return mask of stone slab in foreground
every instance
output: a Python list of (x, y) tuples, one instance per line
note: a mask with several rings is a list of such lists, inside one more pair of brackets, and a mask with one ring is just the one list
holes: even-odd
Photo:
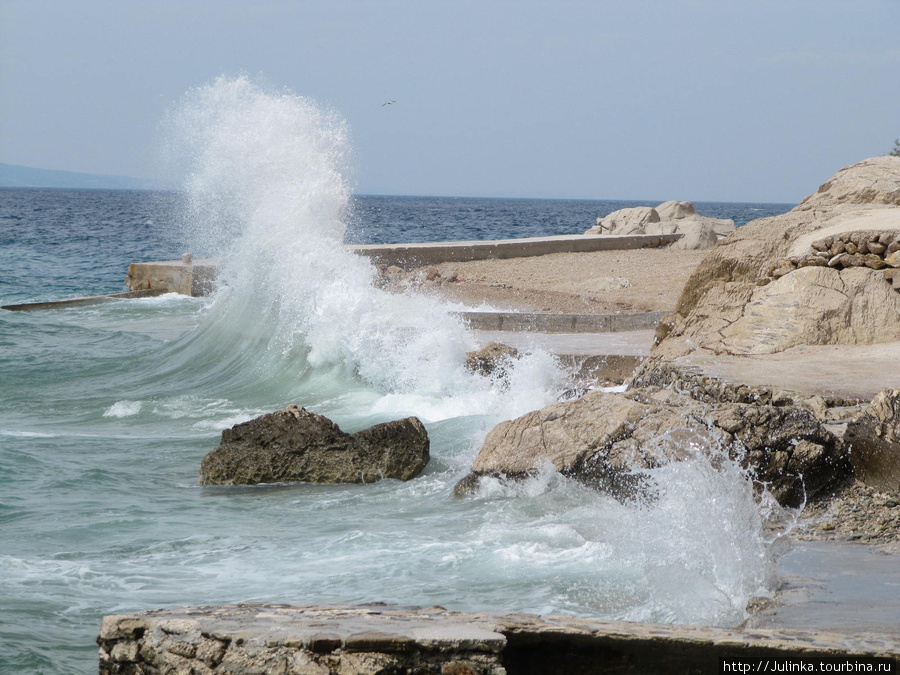
[(263, 603), (242, 604), (155, 611), (104, 617), (100, 633), (100, 675), (173, 672), (246, 674), (263, 673), (310, 675), (409, 673), (452, 675), (567, 675), (575, 673), (720, 673), (720, 659), (882, 658), (891, 660), (895, 669), (900, 655), (900, 635), (815, 633), (792, 630), (748, 630), (603, 621), (562, 616), (481, 613), (465, 614), (438, 608), (417, 608), (382, 605), (305, 607)]

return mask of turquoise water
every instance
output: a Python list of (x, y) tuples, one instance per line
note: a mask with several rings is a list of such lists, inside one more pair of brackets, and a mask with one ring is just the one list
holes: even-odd
[[(0, 672), (81, 673), (96, 670), (95, 636), (102, 616), (151, 608), (255, 600), (295, 603), (386, 602), (675, 622), (732, 625), (742, 621), (747, 598), (770, 591), (773, 558), (749, 484), (736, 466), (684, 463), (654, 471), (661, 497), (651, 505), (625, 505), (567, 481), (549, 469), (517, 489), (490, 484), (474, 499), (453, 499), (452, 486), (466, 473), (485, 435), (496, 423), (557, 400), (567, 379), (550, 354), (533, 353), (516, 367), (507, 386), (466, 372), (463, 356), (478, 340), (433, 299), (385, 294), (372, 286), (374, 271), (366, 260), (344, 254), (341, 245), (356, 214), (342, 165), (346, 141), (340, 122), (299, 97), (266, 94), (241, 78), (216, 82), (185, 97), (179, 127), (192, 140), (185, 195), (173, 200), (130, 192), (4, 191), (1, 304), (120, 290), (126, 262), (206, 249), (224, 256), (224, 287), (210, 300), (169, 296), (31, 313), (0, 312)], [(340, 486), (286, 485), (202, 489), (197, 483), (200, 459), (216, 446), (222, 429), (293, 402), (330, 417), (348, 431), (413, 414), (426, 422), (433, 456), (424, 475), (412, 481)]]

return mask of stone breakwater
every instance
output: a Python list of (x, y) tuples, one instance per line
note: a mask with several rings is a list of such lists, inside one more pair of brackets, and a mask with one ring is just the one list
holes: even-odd
[(900, 637), (893, 635), (857, 635), (766, 629), (730, 629), (602, 621), (564, 616), (452, 612), (440, 607), (422, 608), (381, 605), (305, 607), (262, 603), (161, 610), (105, 617), (100, 630), (100, 675), (178, 673), (246, 675), (264, 673), (291, 675), (397, 674), (470, 675), (570, 675), (574, 673), (665, 673), (718, 672), (719, 659), (834, 658), (879, 658), (896, 667), (900, 652)]
[(900, 290), (900, 231), (852, 231), (824, 237), (813, 242), (807, 255), (782, 258), (770, 264), (763, 279), (762, 284), (782, 277), (802, 267), (831, 267), (839, 270), (856, 267), (867, 267), (874, 270), (884, 270), (885, 279), (892, 284), (894, 288)]

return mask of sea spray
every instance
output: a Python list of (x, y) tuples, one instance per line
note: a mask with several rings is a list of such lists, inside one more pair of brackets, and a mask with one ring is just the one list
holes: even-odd
[[(419, 415), (425, 422), (482, 417), (487, 425), (469, 424), (464, 435), (472, 445), (461, 454), (448, 453), (446, 437), (434, 427), (436, 465), (464, 471), (489, 424), (551, 403), (558, 395), (563, 377), (553, 358), (537, 351), (518, 361), (502, 382), (469, 373), (463, 366), (464, 354), (476, 341), (443, 302), (411, 292), (396, 294), (377, 288), (372, 263), (342, 248), (350, 187), (347, 176), (348, 132), (339, 117), (294, 94), (265, 92), (246, 78), (221, 78), (188, 94), (174, 122), (188, 150), (188, 224), (194, 241), (222, 259), (221, 287), (189, 350), (220, 388), (229, 383), (263, 387), (287, 400), (330, 411), (353, 426), (405, 415)], [(497, 573), (538, 588), (551, 568), (562, 583), (547, 581), (548, 610), (579, 606), (585, 595), (620, 618), (735, 623), (743, 617), (745, 600), (765, 587), (772, 564), (749, 481), (736, 464), (700, 459), (668, 465), (652, 472), (658, 498), (651, 503), (623, 505), (557, 477), (524, 484), (514, 498), (472, 531), (475, 548), (464, 547), (451, 557), (475, 587), (498, 582)], [(495, 495), (483, 494), (472, 508), (496, 510)]]
[(174, 134), (169, 149), (182, 147), (188, 208), (184, 219), (189, 238), (201, 253), (221, 257), (220, 288), (193, 348), (204, 352), (199, 361), (208, 365), (208, 356), (215, 353), (219, 371), (227, 361), (243, 364), (230, 374), (235, 378), (269, 379), (292, 378), (298, 383), (328, 373), (333, 395), (362, 383), (405, 409), (393, 412), (415, 414), (416, 398), (437, 418), (476, 414), (514, 415), (551, 402), (562, 386), (563, 374), (552, 357), (538, 351), (521, 359), (503, 396), (498, 396), (498, 383), (464, 370), (465, 353), (476, 346), (475, 338), (443, 302), (411, 292), (396, 294), (375, 288), (376, 270), (368, 259), (347, 252), (343, 246), (351, 187), (348, 177), (349, 133), (339, 116), (289, 92), (267, 92), (243, 76), (218, 79), (189, 93), (169, 121)]
[(490, 552), (504, 577), (537, 584), (538, 570), (552, 581), (546, 591), (559, 593), (542, 611), (577, 611), (585, 603), (601, 608), (604, 616), (631, 621), (736, 625), (746, 618), (746, 603), (754, 596), (770, 594), (774, 575), (773, 538), (764, 534), (763, 518), (744, 468), (716, 451), (637, 473), (652, 487), (644, 498), (620, 501), (561, 476), (548, 461), (532, 479), (520, 482), (483, 478), (477, 497), (495, 512), (474, 535), (478, 544)]

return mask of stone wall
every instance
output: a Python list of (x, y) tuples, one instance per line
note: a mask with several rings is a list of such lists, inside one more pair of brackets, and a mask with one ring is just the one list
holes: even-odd
[(900, 291), (900, 232), (889, 230), (887, 231), (852, 231), (824, 237), (813, 242), (808, 254), (779, 259), (769, 265), (762, 283), (766, 283), (767, 279), (777, 279), (799, 268), (813, 266), (834, 268), (839, 270), (856, 267), (867, 267), (874, 270), (884, 270), (885, 279)]

